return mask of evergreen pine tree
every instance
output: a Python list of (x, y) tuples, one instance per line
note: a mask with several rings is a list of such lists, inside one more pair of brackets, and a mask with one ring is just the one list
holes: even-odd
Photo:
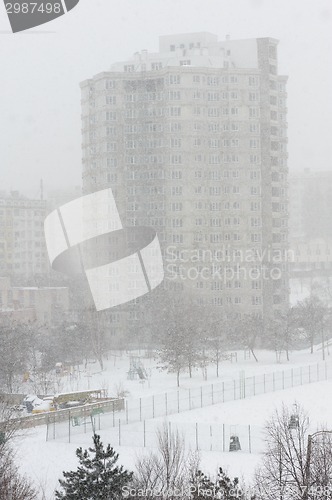
[[(236, 499), (243, 500), (247, 498), (241, 489), (238, 478), (230, 479), (223, 469), (219, 468), (217, 476), (215, 480), (212, 480), (202, 472), (198, 471), (192, 481), (192, 499), (195, 500), (215, 500), (219, 499), (228, 500)], [(254, 496), (249, 498), (253, 500)]]
[(122, 489), (132, 478), (132, 473), (115, 464), (118, 460), (118, 455), (108, 443), (105, 450), (99, 435), (93, 434), (93, 445), (95, 446), (83, 451), (81, 447), (76, 450), (76, 455), (79, 460), (79, 465), (76, 471), (62, 472), (65, 479), (59, 480), (59, 482), (63, 491), (55, 491), (56, 500), (117, 500), (123, 498)]

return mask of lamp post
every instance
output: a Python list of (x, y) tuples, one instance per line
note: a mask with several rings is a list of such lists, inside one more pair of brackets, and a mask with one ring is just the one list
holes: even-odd
[(314, 433), (310, 435), (308, 435), (307, 454), (306, 461), (306, 468), (305, 472), (306, 480), (306, 491), (305, 493), (304, 500), (308, 500), (309, 498), (310, 476), (310, 465), (311, 461), (312, 447), (313, 439), (321, 435), (332, 434), (332, 431), (328, 430), (322, 430)]

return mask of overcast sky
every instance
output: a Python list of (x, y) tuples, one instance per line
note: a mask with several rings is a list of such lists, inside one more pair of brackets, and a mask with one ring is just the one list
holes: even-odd
[(112, 62), (126, 59), (138, 50), (158, 51), (158, 35), (187, 32), (208, 31), (216, 34), (222, 40), (228, 33), (232, 39), (270, 36), (279, 39), (279, 73), (288, 75), (289, 168), (293, 171), (307, 167), (314, 169), (331, 169), (332, 111), (332, 11), (330, 0), (87, 0), (81, 1), (70, 13), (49, 23), (24, 33), (11, 34), (3, 2), (0, 6), (0, 127), (1, 139), (0, 190), (17, 189), (37, 194), (40, 178), (43, 178), (46, 190), (81, 184), (81, 135), (79, 82), (109, 68)]

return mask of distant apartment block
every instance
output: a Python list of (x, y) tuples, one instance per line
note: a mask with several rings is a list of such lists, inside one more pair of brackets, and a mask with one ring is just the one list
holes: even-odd
[(68, 310), (69, 306), (69, 297), (68, 288), (64, 287), (12, 287), (9, 278), (0, 278), (0, 319), (7, 318), (20, 323), (29, 323), (36, 322), (41, 325), (44, 324), (51, 324), (57, 315), (58, 317)]
[(43, 223), (47, 213), (47, 201), (38, 199), (32, 200), (21, 195), (15, 191), (7, 195), (4, 193), (0, 193), (0, 273), (3, 275), (14, 275), (21, 276), (26, 278), (47, 273), (49, 268), (44, 236)]
[(319, 239), (332, 239), (332, 195), (332, 172), (327, 170), (325, 171), (318, 171), (307, 169), (301, 171), (292, 173), (289, 177), (289, 209), (290, 213), (289, 224), (290, 236), (291, 240), (304, 241)]
[[(277, 40), (270, 38), (219, 41), (216, 35), (207, 33), (160, 36), (159, 53), (150, 53), (145, 50), (136, 53), (130, 60), (113, 64), (109, 69), (82, 83), (83, 189), (86, 194), (111, 186), (124, 226), (153, 226), (157, 231), (163, 248), (166, 274), (165, 287), (176, 290), (190, 290), (201, 304), (212, 305), (237, 314), (252, 313), (263, 315), (277, 314), (288, 305), (288, 267), (286, 254), (288, 249), (287, 144), (287, 77), (278, 73)], [(276, 263), (270, 259), (276, 254), (282, 257)], [(248, 255), (255, 256), (249, 262)]]
[(290, 267), (290, 277), (295, 278), (306, 278), (310, 281), (316, 278), (332, 277), (332, 194), (332, 171), (318, 171), (305, 169), (299, 172), (293, 173), (289, 178), (289, 208), (290, 216), (289, 220), (290, 240), (290, 245), (295, 257)]

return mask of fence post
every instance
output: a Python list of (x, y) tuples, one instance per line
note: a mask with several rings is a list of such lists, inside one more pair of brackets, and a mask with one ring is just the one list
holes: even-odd
[(249, 445), (249, 451), (250, 455), (252, 453), (251, 440), (251, 425), (249, 425), (248, 428)]
[(120, 447), (121, 445), (121, 421), (119, 418), (118, 423), (118, 443)]
[(225, 424), (223, 424), (223, 452), (225, 452)]
[(196, 449), (198, 452), (198, 424), (196, 421), (196, 427), (195, 431), (196, 439)]
[(165, 405), (166, 417), (168, 414), (168, 406), (167, 391), (165, 394)]
[(70, 411), (69, 409), (68, 416), (68, 438), (70, 444), (71, 441), (71, 424)]
[(146, 445), (146, 422), (144, 419), (143, 424), (143, 446), (145, 449)]
[(212, 406), (214, 403), (214, 386), (215, 385), (211, 384), (211, 394)]
[(210, 425), (210, 439), (211, 437), (210, 442), (210, 451), (214, 450), (213, 449), (213, 438), (212, 440), (213, 434), (212, 429), (212, 425)]
[(113, 420), (113, 427), (115, 427), (115, 404), (113, 399), (112, 404)]

